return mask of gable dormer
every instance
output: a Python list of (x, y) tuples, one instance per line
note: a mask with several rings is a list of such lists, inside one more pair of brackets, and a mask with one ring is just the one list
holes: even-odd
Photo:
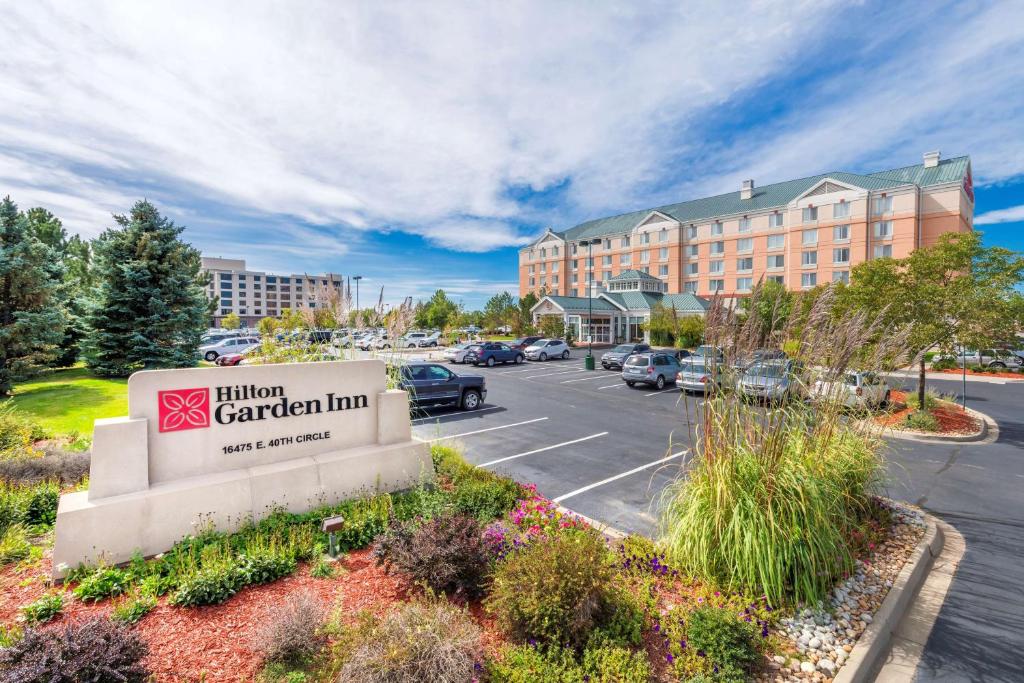
[(794, 199), (789, 206), (802, 209), (806, 207), (843, 202), (850, 202), (867, 196), (867, 189), (829, 177), (820, 180)]

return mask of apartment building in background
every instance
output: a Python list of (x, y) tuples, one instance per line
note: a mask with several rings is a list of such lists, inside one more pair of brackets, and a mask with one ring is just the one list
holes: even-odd
[[(938, 152), (929, 152), (917, 165), (865, 174), (834, 172), (757, 187), (749, 179), (735, 192), (592, 220), (559, 232), (550, 230), (519, 252), (519, 294), (547, 292), (578, 311), (587, 307), (574, 299), (587, 297), (588, 285), (593, 296), (627, 285), (615, 279), (622, 273), (646, 275), (644, 289), (660, 288), (663, 294), (690, 294), (703, 299), (716, 294), (730, 298), (743, 297), (761, 278), (779, 281), (791, 290), (809, 289), (831, 281), (848, 281), (852, 267), (873, 258), (904, 257), (917, 247), (934, 244), (942, 233), (973, 230), (974, 200), (970, 159), (966, 156), (942, 160)], [(639, 286), (633, 276), (630, 290)]]
[(224, 316), (233, 313), (238, 314), (244, 327), (255, 327), (263, 317), (278, 317), (284, 309), (303, 311), (322, 306), (329, 289), (341, 294), (344, 285), (340, 275), (330, 274), (311, 275), (303, 274), (284, 275), (248, 270), (244, 259), (211, 258), (205, 256), (201, 258), (203, 271), (210, 274), (211, 278), (207, 291), (208, 295), (219, 298), (219, 304), (214, 314), (214, 326), (219, 327)]

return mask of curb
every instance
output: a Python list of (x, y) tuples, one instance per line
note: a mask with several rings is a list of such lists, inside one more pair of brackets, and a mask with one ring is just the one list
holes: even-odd
[(832, 683), (868, 683), (874, 680), (889, 654), (893, 639), (903, 618), (928, 575), (934, 561), (941, 553), (945, 542), (945, 537), (934, 517), (926, 514), (927, 529), (924, 536), (896, 579), (870, 624), (855, 645), (847, 661), (834, 679)]
[(989, 416), (971, 408), (966, 408), (966, 412), (979, 419), (981, 423), (981, 427), (979, 433), (968, 435), (952, 435), (946, 436), (921, 433), (909, 432), (892, 428), (886, 428), (881, 435), (897, 439), (927, 443), (960, 443), (979, 442), (992, 443), (998, 439), (999, 431), (998, 424)]

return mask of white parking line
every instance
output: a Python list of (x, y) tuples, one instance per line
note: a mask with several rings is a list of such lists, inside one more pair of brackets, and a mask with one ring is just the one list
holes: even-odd
[(583, 378), (566, 380), (561, 381), (560, 383), (571, 383), (585, 381), (590, 381), (594, 379), (601, 379), (605, 378), (601, 375), (597, 375), (595, 376), (587, 377)]
[(675, 387), (667, 387), (667, 388), (646, 394), (645, 393), (644, 397), (648, 397), (663, 393), (670, 391), (680, 391)]
[(488, 432), (543, 421), (549, 419), (547, 416), (515, 423), (487, 428), (459, 434), (448, 435), (426, 440), (427, 443), (430, 443), (446, 439), (450, 439)]
[(643, 465), (622, 473), (580, 488), (558, 497), (554, 498), (553, 502), (557, 503), (595, 488), (636, 473), (648, 468), (667, 462), (683, 455), (688, 452), (688, 448), (656, 461)]
[(569, 371), (564, 370), (556, 372), (538, 374), (536, 375), (529, 375), (523, 378), (528, 379), (539, 377), (553, 376), (571, 374), (584, 371), (584, 369), (580, 368), (582, 369), (568, 370)]
[(480, 464), (476, 467), (487, 467), (511, 460), (573, 444), (589, 440), (607, 435), (608, 431), (605, 431), (577, 439), (521, 453)]
[(435, 416), (427, 416), (419, 418), (415, 418), (410, 421), (414, 423), (429, 420), (437, 420), (452, 417), (462, 417), (483, 412), (502, 409), (500, 406), (492, 406), (494, 407), (481, 408), (474, 411), (453, 413)]
[(611, 385), (601, 386), (603, 387), (598, 387), (598, 390), (601, 390), (613, 388), (617, 388), (627, 386), (624, 382), (619, 382), (621, 383)]

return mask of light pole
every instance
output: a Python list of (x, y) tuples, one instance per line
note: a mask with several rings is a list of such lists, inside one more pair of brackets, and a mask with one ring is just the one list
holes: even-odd
[(594, 264), (592, 254), (592, 246), (601, 240), (595, 238), (586, 241), (588, 248), (588, 265), (589, 271), (587, 284), (588, 302), (588, 322), (587, 326), (588, 348), (588, 354), (585, 361), (585, 368), (589, 370), (595, 370), (595, 365), (592, 352), (593, 323), (592, 316), (592, 299), (593, 277)]
[(359, 307), (359, 281), (364, 277), (360, 275), (356, 275), (352, 277), (356, 284), (356, 310), (358, 315)]

